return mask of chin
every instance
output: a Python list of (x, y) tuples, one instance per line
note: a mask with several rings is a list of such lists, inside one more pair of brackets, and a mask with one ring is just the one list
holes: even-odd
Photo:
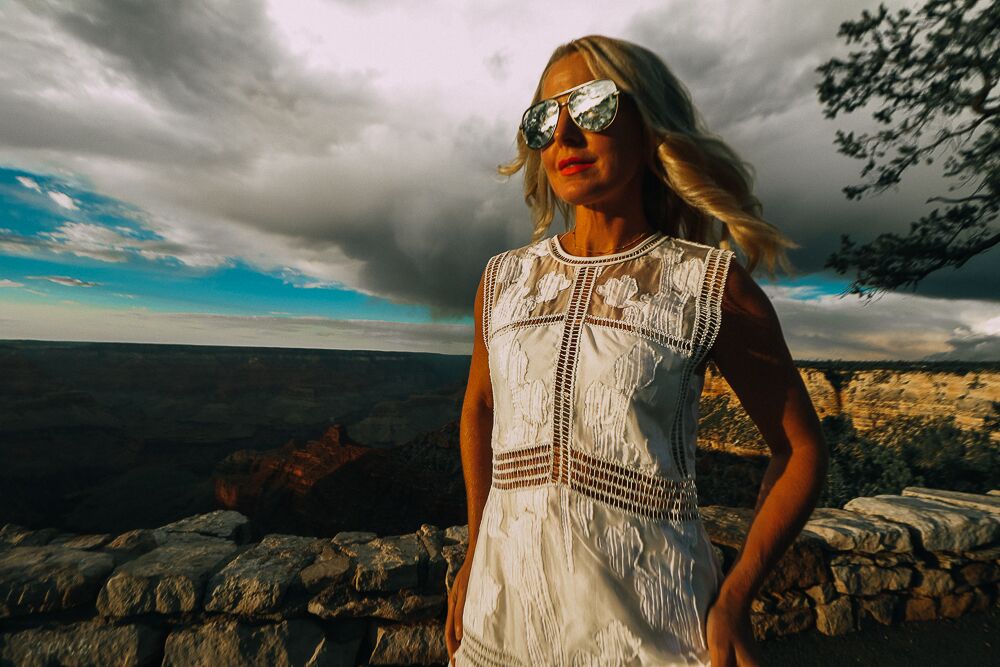
[(603, 191), (592, 188), (564, 188), (561, 192), (553, 190), (557, 196), (571, 206), (586, 206), (598, 203), (603, 199), (604, 195)]

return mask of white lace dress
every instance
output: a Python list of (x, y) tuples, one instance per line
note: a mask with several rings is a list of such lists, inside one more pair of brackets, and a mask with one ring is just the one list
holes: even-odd
[(707, 611), (723, 576), (698, 513), (694, 468), (699, 399), (705, 378), (694, 371), (714, 342), (721, 320), (721, 299), (732, 252), (657, 233), (630, 250), (594, 258), (568, 255), (555, 236), (492, 257), (486, 266), (483, 332), (488, 351), (494, 402), (492, 483), (476, 543), (463, 617), (463, 637), (454, 659), (457, 667), (710, 665), (704, 632)]

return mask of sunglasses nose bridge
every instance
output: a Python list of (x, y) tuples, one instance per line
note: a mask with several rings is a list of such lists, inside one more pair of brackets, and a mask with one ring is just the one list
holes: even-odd
[(553, 134), (552, 142), (567, 143), (568, 139), (572, 144), (575, 140), (583, 138), (583, 132), (575, 120), (570, 116), (568, 100), (559, 104), (558, 114)]

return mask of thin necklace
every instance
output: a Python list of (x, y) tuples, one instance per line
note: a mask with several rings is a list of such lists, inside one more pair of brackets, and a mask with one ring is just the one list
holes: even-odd
[[(655, 231), (650, 233), (648, 232), (643, 232), (640, 236), (614, 248), (611, 250), (601, 254), (612, 254), (617, 251), (626, 247), (645, 236), (648, 236), (656, 232)], [(575, 240), (575, 229), (574, 231), (573, 248), (575, 253), (579, 256), (579, 251), (576, 245)]]

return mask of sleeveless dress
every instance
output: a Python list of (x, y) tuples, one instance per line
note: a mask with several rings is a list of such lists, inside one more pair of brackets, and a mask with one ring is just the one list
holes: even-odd
[(694, 465), (700, 398), (705, 378), (694, 371), (712, 346), (721, 322), (721, 298), (733, 252), (656, 233), (631, 250), (589, 258), (567, 254), (556, 235), (491, 257), (484, 272), (483, 336), (488, 352), (494, 403), (492, 438), (492, 481), (475, 547), (463, 615), (463, 636), (453, 660), (458, 667), (558, 667), (710, 665), (705, 636), (706, 613), (721, 583), (722, 572), (698, 512)]

